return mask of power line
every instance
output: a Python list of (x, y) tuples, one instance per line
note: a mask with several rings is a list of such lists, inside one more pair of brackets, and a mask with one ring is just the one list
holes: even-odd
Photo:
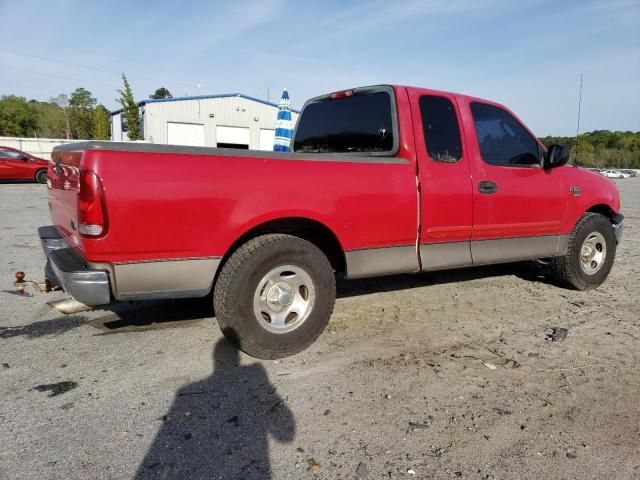
[[(3, 52), (18, 56), (28, 57), (49, 62), (81, 68), (94, 71), (116, 75), (120, 78), (123, 72), (117, 72), (112, 70), (65, 61), (37, 55), (0, 48), (0, 52)], [(65, 75), (55, 74), (12, 65), (6, 65), (0, 64), (0, 67), (18, 69), (38, 75), (50, 77), (54, 77), (89, 84), (97, 84), (110, 87), (116, 90), (121, 85), (92, 80), (87, 80)], [(148, 81), (161, 86), (164, 85), (168, 86), (175, 85), (187, 86), (191, 89), (194, 88), (194, 84), (172, 80), (159, 80), (133, 73), (128, 73), (127, 78), (134, 77)], [(264, 93), (254, 90), (249, 92), (259, 97)], [(37, 89), (34, 87), (26, 86), (26, 88)], [(266, 97), (270, 97), (269, 89)], [(41, 91), (46, 91), (42, 88)]]
[[(99, 85), (108, 87), (114, 91), (114, 94), (121, 85), (117, 82), (109, 83), (97, 80), (91, 80), (65, 75), (61, 75), (48, 72), (30, 69), (13, 65), (0, 64), (0, 68), (6, 68), (18, 70), (44, 77), (54, 77), (66, 80), (70, 80), (78, 83), (81, 85)], [(43, 92), (47, 92), (47, 90), (43, 88), (36, 88), (31, 86), (14, 83), (14, 85), (25, 87)], [(53, 95), (50, 90), (47, 94)], [(0, 83), (7, 84), (6, 82), (2, 82)]]
[(98, 84), (111, 87), (115, 87), (113, 83), (109, 83), (93, 80), (80, 79), (80, 78), (63, 75), (55, 74), (49, 72), (39, 71), (17, 66), (12, 65), (0, 64), (0, 67), (5, 68), (10, 68), (20, 70), (38, 75), (50, 77), (55, 77), (78, 82), (85, 83), (91, 83)]
[[(98, 67), (90, 66), (77, 63), (54, 59), (47, 57), (20, 52), (12, 51), (4, 48), (0, 48), (0, 51), (19, 56), (29, 57), (50, 62), (77, 67), (101, 72), (114, 74), (120, 76), (124, 72), (118, 72), (111, 70)], [(164, 81), (166, 80), (159, 80), (134, 73), (128, 73), (127, 77), (135, 77), (156, 83), (166, 83), (193, 87), (193, 83), (189, 83), (172, 80)]]
[[(51, 99), (55, 97), (52, 95), (51, 90), (48, 90), (41, 87), (36, 87), (32, 85), (23, 84), (23, 83), (12, 82), (8, 82), (0, 81), (0, 85), (6, 85), (14, 87), (24, 88), (39, 92), (49, 97), (49, 100), (37, 100), (40, 102), (47, 103), (51, 103)], [(10, 96), (15, 94), (9, 93), (0, 93), (0, 96)], [(97, 103), (103, 104), (101, 101)], [(20, 94), (15, 96), (21, 96)]]
[(10, 82), (6, 82), (0, 81), (0, 85), (9, 85), (15, 87), (25, 88), (35, 90), (41, 92), (48, 92), (48, 90), (46, 90), (40, 87), (35, 87), (31, 85), (22, 84), (20, 83)]

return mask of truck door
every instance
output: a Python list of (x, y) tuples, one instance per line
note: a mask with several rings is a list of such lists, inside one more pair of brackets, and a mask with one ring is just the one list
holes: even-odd
[(412, 91), (411, 96), (412, 114), (414, 121), (414, 135), (418, 165), (420, 229), (419, 234), (419, 253), (422, 271), (471, 265), (470, 241), (472, 232), (472, 191), (468, 153), (463, 146), (459, 113), (453, 96), (438, 92), (432, 94), (427, 91)]
[(474, 264), (487, 264), (553, 256), (561, 247), (561, 226), (565, 211), (568, 192), (565, 187), (563, 169), (543, 170), (542, 165), (543, 149), (534, 136), (507, 110), (497, 105), (471, 100), (460, 100), (466, 104), (465, 125), (471, 124), (467, 131), (467, 147), (472, 157), (471, 167), (473, 182), (473, 231), (471, 249)]

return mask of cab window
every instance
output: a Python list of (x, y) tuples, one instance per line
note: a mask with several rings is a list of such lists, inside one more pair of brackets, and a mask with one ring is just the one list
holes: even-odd
[(348, 96), (337, 98), (327, 98), (307, 105), (298, 121), (293, 150), (297, 152), (332, 153), (367, 152), (391, 153), (394, 146), (394, 127), (392, 113), (392, 99), (389, 93), (385, 91), (358, 94), (357, 92)]
[(474, 122), (481, 155), (485, 162), (492, 165), (516, 167), (521, 166), (540, 166), (540, 154), (538, 142), (512, 115), (498, 107), (486, 104), (474, 102), (470, 105)]
[(457, 163), (462, 157), (462, 146), (458, 122), (455, 109), (451, 101), (447, 98), (436, 96), (422, 96), (420, 99), (420, 108), (422, 120), (424, 138), (428, 154), (432, 161), (442, 163)]

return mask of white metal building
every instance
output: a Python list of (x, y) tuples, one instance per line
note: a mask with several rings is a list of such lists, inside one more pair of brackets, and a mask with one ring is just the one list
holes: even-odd
[[(148, 99), (140, 102), (142, 131), (146, 143), (251, 149), (256, 150), (273, 150), (275, 128), (278, 108), (276, 104), (237, 93), (208, 95), (161, 99)], [(111, 113), (111, 140), (116, 141), (128, 141), (125, 124), (123, 129), (123, 116), (120, 110)], [(292, 111), (292, 118), (294, 125), (299, 115), (299, 111)]]

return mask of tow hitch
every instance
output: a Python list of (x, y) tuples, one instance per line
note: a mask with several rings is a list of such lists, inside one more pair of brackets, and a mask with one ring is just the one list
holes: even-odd
[[(25, 272), (19, 271), (15, 273), (16, 280), (13, 285), (17, 288), (17, 292), (21, 295), (30, 295), (26, 290), (27, 286), (31, 285), (33, 289), (39, 293), (48, 293), (59, 289), (59, 287), (54, 288), (48, 279), (43, 282), (36, 282), (31, 280), (25, 279)], [(72, 298), (68, 298), (66, 299), (56, 300), (46, 303), (62, 313), (67, 314), (71, 314), (93, 310), (93, 308), (79, 302)]]
[(26, 292), (26, 286), (31, 285), (36, 292), (40, 293), (47, 293), (53, 290), (51, 283), (47, 279), (43, 282), (39, 283), (34, 281), (25, 279), (25, 272), (19, 271), (15, 273), (16, 282), (15, 280), (14, 285), (16, 287), (19, 294), (23, 296)]

